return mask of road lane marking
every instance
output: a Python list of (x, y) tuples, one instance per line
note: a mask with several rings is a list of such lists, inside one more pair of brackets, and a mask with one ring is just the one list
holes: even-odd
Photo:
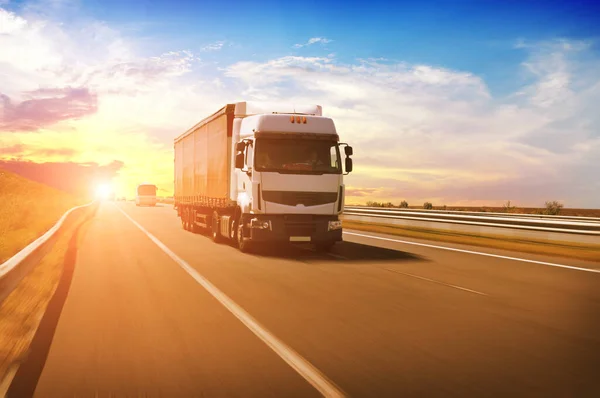
[(185, 261), (179, 257), (164, 244), (149, 232), (119, 207), (115, 206), (116, 208), (156, 244), (163, 251), (192, 277), (260, 339), (276, 353), (281, 358), (325, 397), (345, 397), (346, 395), (339, 388), (314, 366), (261, 325), (248, 313), (209, 281), (200, 274)]
[(455, 285), (449, 284), (431, 279), (420, 276), (395, 270), (388, 268), (383, 268), (385, 269), (391, 272), (392, 272), (420, 279), (434, 283), (457, 289), (477, 294), (487, 296), (487, 294)]
[(600, 269), (594, 269), (572, 266), (540, 261), (532, 260), (514, 257), (498, 255), (494, 254), (472, 251), (467, 250), (435, 245), (419, 243), (414, 242), (382, 237), (371, 235), (348, 232), (342, 232), (345, 234), (349, 235), (369, 238), (379, 240), (401, 243), (411, 245), (434, 248), (444, 250), (459, 252), (478, 255), (511, 260), (557, 267), (562, 268), (595, 273), (600, 273)]
[(326, 255), (327, 255), (334, 258), (342, 260), (349, 260), (348, 258), (341, 255), (340, 255), (333, 253), (326, 253)]
[(12, 365), (8, 370), (4, 378), (0, 383), (0, 397), (5, 398), (11, 384), (18, 370), (19, 366), (17, 365)]

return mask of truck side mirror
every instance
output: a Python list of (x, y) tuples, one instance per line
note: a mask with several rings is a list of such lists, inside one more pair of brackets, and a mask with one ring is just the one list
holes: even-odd
[(351, 158), (347, 157), (345, 159), (345, 169), (346, 173), (348, 173), (352, 172), (353, 166), (353, 162)]
[(244, 143), (243, 141), (241, 142), (236, 143), (236, 151), (239, 152), (244, 152), (244, 151), (246, 147), (245, 141)]
[(350, 146), (345, 146), (344, 151), (345, 149), (345, 155), (348, 156), (352, 156), (353, 154), (353, 148)]
[(243, 169), (244, 168), (245, 158), (244, 153), (238, 153), (235, 158), (235, 168), (239, 169)]

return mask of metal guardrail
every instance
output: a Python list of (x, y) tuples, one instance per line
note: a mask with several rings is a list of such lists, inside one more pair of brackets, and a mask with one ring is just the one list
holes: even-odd
[(0, 302), (6, 298), (18, 283), (27, 273), (30, 269), (24, 269), (23, 265), (33, 258), (47, 242), (48, 243), (64, 225), (71, 214), (77, 210), (91, 206), (95, 201), (85, 205), (77, 206), (69, 210), (59, 219), (57, 223), (41, 236), (0, 265)]
[[(590, 235), (600, 237), (600, 218), (534, 215), (497, 213), (483, 213), (452, 211), (387, 208), (379, 208), (355, 206), (345, 206), (344, 211), (344, 216), (356, 216), (369, 217), (377, 219), (402, 219), (429, 222), (436, 222), (480, 226), (485, 226), (553, 232)], [(96, 202), (75, 207), (67, 211), (52, 228), (40, 237), (0, 265), (0, 302), (7, 296), (7, 279), (16, 272), (20, 265), (37, 251), (57, 233), (71, 214), (78, 209), (88, 207)]]
[(591, 218), (575, 219), (567, 217), (563, 218), (552, 216), (542, 218), (528, 217), (520, 214), (488, 213), (483, 213), (449, 212), (428, 210), (357, 207), (344, 207), (344, 216), (358, 216), (385, 219), (401, 219), (428, 222), (435, 222), (506, 228), (533, 230), (540, 231), (579, 234), (595, 236), (600, 236), (600, 219)]
[(451, 210), (430, 210), (420, 209), (398, 208), (375, 207), (361, 206), (346, 206), (345, 209), (349, 211), (354, 210), (386, 210), (401, 213), (419, 213), (442, 214), (449, 214), (468, 215), (488, 217), (499, 217), (543, 219), (569, 220), (578, 221), (600, 222), (600, 217), (567, 216), (554, 215), (534, 214), (511, 213), (489, 212), (480, 212)]

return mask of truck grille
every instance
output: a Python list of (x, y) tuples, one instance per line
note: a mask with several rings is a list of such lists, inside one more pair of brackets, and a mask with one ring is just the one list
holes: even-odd
[(316, 229), (314, 224), (286, 224), (286, 231), (289, 236), (312, 236)]
[(282, 216), (283, 220), (284, 220), (285, 232), (288, 236), (312, 236), (317, 232), (318, 228), (326, 228), (327, 222), (337, 218), (336, 216), (324, 215), (296, 214), (287, 214)]
[(338, 197), (338, 192), (310, 192), (288, 191), (263, 191), (262, 193), (265, 201), (291, 206), (295, 206), (301, 204), (305, 206), (313, 206), (334, 203)]

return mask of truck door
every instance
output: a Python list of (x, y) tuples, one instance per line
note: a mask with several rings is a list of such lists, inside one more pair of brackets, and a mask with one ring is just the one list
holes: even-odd
[(243, 212), (247, 212), (250, 210), (249, 205), (251, 202), (254, 207), (254, 200), (253, 192), (252, 176), (254, 174), (253, 167), (254, 150), (253, 146), (250, 142), (246, 147), (244, 153), (244, 169), (237, 169), (238, 176), (237, 181), (238, 203), (241, 207)]

